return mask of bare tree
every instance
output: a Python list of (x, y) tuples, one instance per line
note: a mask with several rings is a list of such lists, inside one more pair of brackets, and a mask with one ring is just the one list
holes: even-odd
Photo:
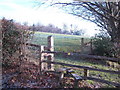
[(101, 27), (101, 29), (105, 31), (106, 30), (111, 37), (111, 41), (116, 42), (120, 42), (120, 2), (80, 2), (80, 0), (74, 0), (74, 2), (66, 3), (53, 3), (56, 5), (61, 4), (65, 6), (68, 6), (68, 13), (72, 14), (77, 16), (95, 23), (96, 24), (100, 27)]
[(61, 0), (47, 0), (44, 2), (50, 2), (50, 4), (58, 6), (60, 5), (64, 6), (62, 8), (66, 10), (67, 12), (76, 16), (81, 17), (84, 19), (88, 20), (95, 23), (96, 24), (102, 29), (100, 30), (106, 31), (107, 31), (107, 32), (110, 36), (111, 37), (111, 41), (114, 43), (116, 48), (119, 52), (120, 54), (120, 1), (118, 0), (115, 1), (117, 2), (112, 2), (113, 1), (111, 0), (111, 2), (94, 2), (95, 1), (87, 2), (81, 2), (85, 0), (72, 0), (68, 2)]
[(106, 31), (107, 31), (107, 32), (111, 37), (111, 41), (116, 42), (120, 42), (120, 1), (118, 0), (115, 1), (117, 2), (93, 2), (95, 1), (87, 2), (81, 2), (85, 0), (76, 0), (70, 1), (68, 0), (67, 2), (62, 0), (41, 0), (43, 1), (39, 0), (44, 4), (47, 4), (47, 6), (49, 2), (51, 4), (49, 5), (55, 6), (53, 5), (60, 6), (65, 6), (61, 8), (63, 8), (69, 13), (79, 17), (83, 17), (82, 18), (90, 21), (93, 22), (98, 25), (101, 29), (101, 30)]

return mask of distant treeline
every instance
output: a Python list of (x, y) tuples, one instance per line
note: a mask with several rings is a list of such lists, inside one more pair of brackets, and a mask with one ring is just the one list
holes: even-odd
[(54, 26), (55, 25), (50, 24), (46, 26), (38, 24), (35, 25), (34, 23), (31, 27), (30, 25), (30, 30), (38, 31), (43, 32), (57, 33), (62, 34), (76, 35), (83, 35), (84, 33), (84, 31), (82, 30), (73, 30), (67, 31), (69, 30), (64, 30)]
[[(46, 32), (55, 33), (63, 34), (76, 35), (83, 35), (84, 33), (84, 31), (82, 30), (69, 30), (69, 31), (64, 29), (64, 30), (54, 26), (55, 25), (50, 24), (46, 26), (41, 24), (38, 24), (28, 25), (28, 23), (26, 22), (22, 24), (19, 23), (14, 21), (15, 20), (12, 20), (14, 25), (19, 29), (27, 30), (34, 31)], [(1, 20), (0, 19), (0, 21), (1, 21)]]

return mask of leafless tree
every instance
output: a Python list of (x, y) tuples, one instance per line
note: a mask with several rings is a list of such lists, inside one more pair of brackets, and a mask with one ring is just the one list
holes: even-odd
[(60, 5), (61, 4), (65, 6), (69, 6), (68, 9), (68, 13), (72, 14), (77, 16), (95, 23), (96, 24), (100, 27), (101, 27), (102, 30), (106, 30), (111, 37), (111, 41), (116, 42), (120, 42), (120, 2), (82, 2), (79, 0), (74, 0), (74, 2), (67, 3), (63, 3), (59, 2), (60, 3), (54, 3), (54, 5), (58, 5), (58, 4)]
[(117, 48), (119, 52), (120, 50), (120, 1), (118, 0), (114, 1), (114, 2), (111, 0), (111, 2), (93, 2), (95, 1), (87, 2), (82, 2), (85, 0), (75, 0), (68, 2), (59, 0), (55, 1), (57, 0), (46, 0), (45, 2), (49, 1), (51, 5), (51, 2), (53, 6), (61, 6), (62, 4), (62, 8), (66, 10), (67, 12), (76, 16), (81, 17), (84, 19), (88, 20), (95, 23), (96, 24), (102, 29), (100, 30), (106, 31), (107, 31), (107, 32), (111, 38), (111, 40), (114, 44), (115, 42), (116, 50)]

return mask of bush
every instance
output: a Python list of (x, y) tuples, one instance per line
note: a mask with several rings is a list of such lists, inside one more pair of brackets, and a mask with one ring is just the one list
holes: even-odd
[(113, 43), (111, 41), (110, 37), (101, 36), (97, 36), (94, 41), (93, 44), (95, 48), (94, 47), (93, 53), (97, 55), (104, 56), (106, 56), (113, 57), (115, 54), (113, 47)]
[(13, 54), (14, 53), (19, 49), (20, 43), (20, 39), (21, 35), (19, 30), (18, 32), (18, 30), (15, 25), (14, 26), (13, 20), (6, 20), (4, 17), (1, 21), (2, 29), (2, 47), (3, 59), (3, 63), (2, 61), (3, 66), (7, 66), (5, 67), (9, 66), (10, 66), (10, 65), (12, 61), (11, 59), (10, 61), (10, 59)]
[[(23, 39), (24, 37), (24, 42), (25, 42), (27, 41), (29, 37), (32, 33), (27, 31), (27, 26), (21, 25), (17, 23), (13, 22), (13, 20), (8, 20), (4, 18), (1, 20), (2, 32), (2, 50), (3, 58), (2, 65), (6, 67), (12, 66), (11, 65), (15, 62), (17, 62), (12, 58), (16, 51), (18, 51), (18, 53), (21, 49), (21, 41), (23, 44)], [(18, 54), (17, 56), (19, 56)], [(14, 57), (16, 57), (15, 55)]]

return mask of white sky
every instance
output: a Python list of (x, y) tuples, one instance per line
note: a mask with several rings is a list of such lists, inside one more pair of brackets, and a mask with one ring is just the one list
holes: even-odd
[(76, 25), (81, 29), (87, 30), (86, 31), (86, 35), (90, 36), (94, 35), (95, 31), (96, 33), (95, 29), (97, 29), (97, 26), (96, 25), (92, 23), (79, 18), (72, 15), (68, 14), (63, 11), (59, 9), (54, 7), (55, 8), (51, 7), (47, 8), (41, 8), (43, 7), (38, 8), (32, 7), (36, 4), (32, 1), (34, 0), (0, 0), (0, 9), (1, 15), (0, 13), (0, 18), (5, 17), (8, 19), (14, 19), (15, 21), (23, 23), (24, 22), (28, 22), (29, 24), (38, 23), (38, 22), (45, 25), (52, 24), (53, 24), (58, 27), (61, 28), (63, 27), (63, 24), (67, 24), (69, 28), (71, 24)]

